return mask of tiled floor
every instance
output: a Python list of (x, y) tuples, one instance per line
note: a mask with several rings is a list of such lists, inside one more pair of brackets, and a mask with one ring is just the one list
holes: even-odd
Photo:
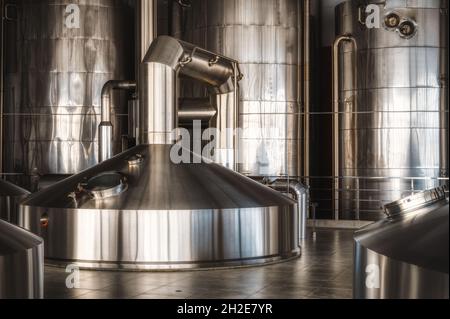
[(66, 281), (67, 275), (63, 269), (51, 268), (47, 267), (45, 274), (45, 297), (50, 299), (77, 298), (100, 299), (104, 298), (173, 299), (206, 299), (211, 298), (218, 299), (227, 298), (231, 299), (260, 298), (277, 299), (328, 298), (352, 298), (353, 232), (341, 230), (319, 230), (316, 235), (310, 234), (304, 244), (302, 257), (293, 261), (262, 267), (227, 270), (187, 272), (175, 273), (138, 273), (82, 271), (80, 277), (80, 289), (66, 289)]

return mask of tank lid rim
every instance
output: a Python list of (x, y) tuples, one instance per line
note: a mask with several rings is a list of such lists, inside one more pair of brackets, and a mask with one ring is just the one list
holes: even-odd
[(385, 214), (389, 217), (392, 217), (399, 214), (405, 213), (409, 211), (421, 208), (426, 207), (442, 200), (446, 200), (446, 194), (448, 191), (447, 185), (427, 190), (421, 192), (407, 197), (396, 201), (389, 204), (385, 205), (384, 210)]

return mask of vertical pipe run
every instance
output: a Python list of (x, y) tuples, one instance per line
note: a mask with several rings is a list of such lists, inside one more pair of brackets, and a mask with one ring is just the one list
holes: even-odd
[(4, 106), (3, 102), (4, 82), (4, 72), (3, 68), (4, 62), (4, 1), (0, 0), (0, 16), (1, 20), (0, 29), (0, 178), (3, 178), (3, 129), (4, 131), (3, 122)]
[(299, 244), (301, 247), (301, 241), (306, 239), (306, 231), (309, 202), (309, 189), (299, 182), (294, 180), (278, 180), (273, 183), (266, 186), (268, 186), (277, 191), (284, 193), (288, 193), (292, 195), (297, 202), (297, 212), (299, 220)]
[(239, 121), (239, 82), (243, 76), (240, 71), (237, 63), (233, 63), (233, 85), (234, 89), (231, 93), (219, 94), (212, 96), (214, 100), (217, 113), (211, 125), (211, 127), (217, 130), (218, 136), (216, 135), (215, 162), (224, 166), (232, 170), (237, 171), (239, 162), (239, 132), (238, 128), (241, 127)]
[[(340, 100), (339, 91), (340, 87), (339, 78), (339, 54), (340, 44), (343, 42), (349, 42), (353, 44), (354, 48), (354, 75), (353, 82), (356, 86), (357, 74), (357, 67), (356, 63), (357, 55), (357, 43), (354, 37), (350, 35), (344, 35), (337, 38), (336, 39), (333, 46), (333, 76), (332, 74), (333, 82), (333, 205), (334, 219), (339, 221), (339, 208), (340, 186), (340, 182), (339, 178), (340, 174), (339, 132), (339, 112)], [(357, 98), (355, 96), (355, 104)]]
[(140, 74), (139, 89), (139, 101), (140, 105), (139, 110), (139, 119), (140, 123), (139, 132), (139, 140), (140, 144), (173, 144), (172, 132), (178, 127), (178, 79), (177, 72), (170, 67), (160, 63), (142, 63)]
[[(231, 93), (237, 89), (237, 83), (241, 77), (241, 75), (237, 61), (213, 53), (193, 45), (168, 36), (161, 36), (154, 40), (141, 65), (140, 72), (140, 144), (173, 144), (175, 139), (174, 132), (178, 128), (179, 94), (179, 79), (181, 75), (197, 80), (208, 87), (211, 92), (218, 97), (216, 101), (218, 105), (223, 103), (227, 106), (217, 112), (222, 114), (218, 115), (218, 122), (226, 124), (229, 129), (228, 123), (235, 127), (237, 116), (236, 96)], [(230, 155), (230, 161), (234, 163), (234, 158)], [(234, 144), (229, 148), (234, 152)], [(230, 101), (231, 107), (227, 107)], [(225, 141), (230, 139), (226, 136)]]
[(144, 58), (152, 42), (157, 36), (157, 0), (137, 0), (136, 14), (137, 18), (137, 28), (136, 52), (137, 56), (136, 61), (136, 75), (138, 83), (138, 106), (136, 117), (140, 120), (135, 124), (137, 125), (136, 132), (137, 133), (136, 140), (137, 144), (145, 144), (149, 143), (148, 135), (145, 132), (148, 115), (147, 111), (148, 109), (148, 86), (151, 81), (150, 77), (153, 73), (149, 65), (143, 63)]
[(310, 84), (311, 79), (310, 68), (310, 45), (311, 37), (310, 35), (311, 31), (310, 26), (311, 4), (310, 0), (303, 0), (304, 5), (303, 12), (304, 10), (303, 33), (303, 64), (304, 68), (303, 81), (303, 90), (304, 112), (304, 139), (303, 156), (304, 166), (303, 170), (304, 182), (307, 187), (311, 184), (309, 178), (310, 176), (310, 120), (311, 122), (310, 113), (310, 95), (311, 91)]
[[(440, 123), (440, 160), (439, 158), (440, 166), (440, 177), (449, 179), (449, 170), (448, 164), (449, 159), (448, 138), (449, 109), (449, 105), (448, 94), (449, 96), (448, 77), (449, 58), (448, 49), (448, 29), (449, 31), (448, 22), (448, 4), (445, 11), (445, 18), (442, 19), (442, 27), (439, 31), (442, 33), (441, 44), (445, 51), (442, 56), (440, 82), (441, 89), (440, 104), (440, 117), (439, 115)], [(448, 184), (448, 181), (443, 181), (443, 185)]]
[(142, 62), (152, 42), (157, 36), (157, 0), (137, 0), (137, 44), (137, 67), (138, 69), (141, 62)]
[(101, 122), (99, 128), (99, 163), (100, 163), (113, 157), (113, 147), (112, 143), (113, 133), (113, 126), (111, 118), (112, 107), (111, 106), (111, 95), (113, 90), (127, 90), (136, 89), (136, 83), (129, 81), (119, 81), (113, 80), (109, 81), (103, 86), (101, 96)]

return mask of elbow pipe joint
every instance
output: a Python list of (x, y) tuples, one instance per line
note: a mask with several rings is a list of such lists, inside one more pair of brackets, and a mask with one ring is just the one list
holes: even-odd
[(277, 180), (267, 185), (277, 191), (291, 194), (298, 203), (297, 207), (298, 211), (299, 225), (299, 242), (306, 238), (306, 229), (307, 219), (309, 207), (309, 197), (310, 193), (309, 191), (309, 187), (305, 186), (297, 180)]
[(255, 176), (250, 176), (248, 177), (267, 186), (278, 192), (291, 194), (297, 202), (297, 213), (299, 221), (299, 227), (298, 231), (299, 235), (299, 245), (306, 237), (306, 227), (309, 210), (310, 192), (309, 186), (306, 186), (297, 180), (293, 179), (268, 179), (267, 177)]
[(135, 81), (128, 81), (112, 80), (105, 83), (102, 89), (101, 94), (101, 122), (99, 126), (99, 161), (100, 163), (111, 158), (113, 155), (112, 139), (113, 137), (113, 125), (111, 119), (112, 108), (111, 101), (111, 95), (112, 91), (117, 90), (135, 90), (137, 86)]
[(145, 57), (142, 63), (157, 63), (166, 65), (178, 72), (180, 76), (185, 76), (199, 81), (207, 85), (211, 92), (215, 94), (223, 94), (232, 92), (237, 90), (235, 83), (241, 80), (243, 76), (241, 72), (237, 61), (229, 58), (206, 50), (189, 43), (167, 36), (161, 36), (154, 40)]

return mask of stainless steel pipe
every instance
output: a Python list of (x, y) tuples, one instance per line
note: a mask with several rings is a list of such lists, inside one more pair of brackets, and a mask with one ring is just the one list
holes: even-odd
[(281, 193), (290, 194), (294, 199), (297, 203), (297, 212), (299, 228), (299, 244), (301, 247), (301, 241), (306, 238), (306, 231), (307, 221), (309, 214), (309, 200), (310, 196), (309, 187), (304, 185), (300, 182), (296, 180), (288, 179), (274, 179), (272, 180), (268, 178), (259, 176), (247, 176), (256, 181)]
[(179, 124), (183, 125), (191, 125), (193, 121), (198, 120), (203, 122), (201, 123), (208, 123), (217, 115), (217, 111), (211, 104), (210, 98), (187, 98), (181, 100), (179, 106), (178, 114)]
[[(168, 36), (160, 36), (152, 43), (141, 65), (141, 75), (139, 84), (140, 90), (140, 144), (172, 144), (174, 139), (173, 132), (178, 127), (179, 99), (178, 82), (180, 75), (196, 80), (205, 85), (214, 94), (221, 95), (237, 92), (238, 88), (238, 82), (242, 76), (237, 61), (222, 56)], [(227, 105), (227, 111), (233, 114), (233, 128), (237, 126), (237, 111), (238, 99), (236, 93), (234, 93), (232, 106)], [(233, 151), (236, 149), (233, 144)]]
[(278, 180), (273, 183), (268, 184), (269, 187), (273, 189), (282, 193), (288, 193), (292, 195), (297, 202), (297, 209), (299, 221), (299, 234), (300, 246), (302, 240), (306, 239), (306, 229), (309, 207), (309, 192), (308, 188), (298, 181), (294, 180)]
[(3, 102), (4, 80), (4, 73), (3, 69), (4, 57), (4, 18), (3, 20), (4, 14), (4, 1), (2, 0), (0, 2), (0, 19), (1, 17), (0, 26), (0, 174), (4, 173), (3, 172), (3, 132), (4, 128), (3, 127), (3, 115), (4, 111)]
[(102, 89), (101, 96), (101, 122), (99, 126), (99, 162), (102, 162), (113, 157), (113, 126), (111, 118), (112, 118), (111, 95), (114, 90), (136, 90), (136, 82), (128, 81), (111, 80), (106, 83), (105, 84)]
[(312, 119), (310, 118), (311, 106), (310, 96), (311, 94), (311, 76), (310, 72), (311, 54), (311, 23), (310, 19), (311, 11), (311, 0), (303, 0), (303, 42), (302, 46), (303, 54), (303, 93), (304, 115), (303, 123), (304, 127), (303, 154), (303, 174), (306, 187), (310, 184), (309, 178), (310, 174), (310, 124)]
[[(344, 35), (337, 38), (336, 39), (333, 46), (333, 70), (332, 74), (333, 78), (333, 211), (335, 220), (339, 220), (339, 214), (340, 182), (339, 178), (340, 174), (340, 139), (339, 135), (340, 121), (339, 117), (340, 95), (340, 85), (339, 80), (340, 76), (339, 59), (339, 51), (341, 43), (345, 42), (349, 42), (353, 44), (354, 50), (353, 84), (356, 85), (357, 81), (357, 63), (356, 65), (357, 57), (357, 43), (355, 39), (352, 35)], [(355, 91), (358, 88), (354, 87)]]

